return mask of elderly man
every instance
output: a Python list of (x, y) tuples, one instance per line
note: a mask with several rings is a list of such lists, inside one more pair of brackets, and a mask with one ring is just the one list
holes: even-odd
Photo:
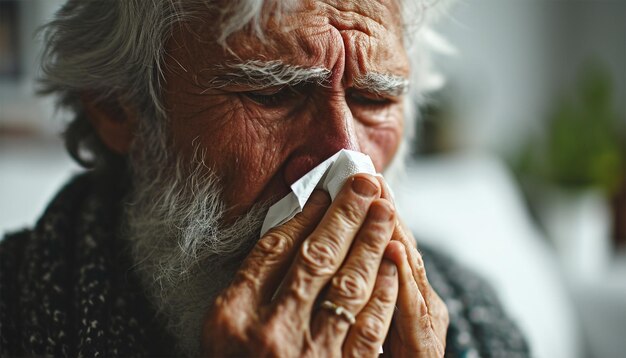
[(46, 29), (42, 92), (53, 93), (76, 114), (64, 135), (70, 154), (91, 170), (73, 179), (55, 198), (33, 230), (6, 237), (1, 247), (1, 355), (108, 356), (160, 355), (257, 356), (376, 356), (381, 348), (390, 356), (523, 355), (528, 351), (521, 335), (506, 317), (487, 287), (448, 259), (428, 250), (417, 251), (412, 234), (402, 225), (384, 178), (360, 173), (349, 178), (332, 202), (324, 191), (315, 191), (301, 213), (259, 238), (260, 226), (268, 207), (290, 192), (290, 185), (341, 148), (369, 154), (377, 172), (388, 171), (407, 130), (403, 115), (411, 64), (405, 50), (407, 24), (422, 20), (429, 8), (418, 1), (349, 1), (155, 0), (97, 1), (69, 0)]

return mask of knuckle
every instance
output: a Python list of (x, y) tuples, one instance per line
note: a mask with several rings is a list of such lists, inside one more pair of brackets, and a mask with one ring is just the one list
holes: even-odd
[(422, 270), (426, 271), (425, 270), (425, 268), (422, 254), (420, 252), (418, 249), (411, 245), (412, 246), (409, 246), (415, 257), (416, 264), (416, 268), (421, 271)]
[[(296, 303), (301, 303), (307, 301), (311, 294), (311, 289), (314, 285), (313, 283), (314, 279), (310, 274), (304, 271), (300, 270), (295, 270), (293, 273), (291, 283), (286, 286), (283, 294), (287, 302)], [(281, 308), (279, 305), (277, 308)]]
[(384, 249), (391, 236), (391, 232), (388, 228), (389, 226), (382, 223), (375, 223), (377, 224), (368, 225), (363, 228), (365, 229), (361, 231), (361, 240), (362, 244), (366, 246), (367, 251), (381, 253)]
[(237, 272), (233, 278), (232, 285), (238, 287), (242, 287), (248, 285), (252, 287), (256, 287), (260, 283), (258, 274), (259, 268), (255, 266), (255, 270), (250, 267), (247, 267), (247, 270), (242, 270)]
[(359, 304), (365, 302), (367, 295), (367, 282), (365, 274), (361, 270), (357, 269), (345, 268), (334, 277), (331, 282), (332, 292), (343, 300), (347, 301), (353, 304)]
[(260, 275), (263, 269), (263, 266), (258, 264), (252, 264), (248, 263), (235, 273), (230, 285), (224, 292), (223, 296), (228, 297), (228, 301), (232, 303), (240, 299), (242, 295), (250, 294), (256, 291), (261, 284)]
[[(392, 306), (395, 304), (397, 296), (397, 291), (391, 283), (390, 285), (383, 285), (376, 290), (374, 300), (375, 303), (381, 305), (381, 308)], [(390, 280), (391, 282), (391, 278), (387, 278)]]
[(258, 354), (262, 352), (261, 356), (280, 356), (281, 342), (285, 342), (283, 341), (284, 335), (280, 326), (276, 323), (272, 323), (267, 325), (263, 330), (261, 334), (258, 339), (259, 347), (261, 352), (257, 352)]
[(373, 344), (371, 342), (367, 342), (362, 339), (357, 338), (346, 353), (345, 356), (348, 357), (360, 358), (361, 357), (375, 356), (375, 353), (377, 353), (378, 348), (373, 348)]
[(346, 223), (352, 227), (356, 227), (360, 226), (363, 220), (364, 216), (365, 208), (361, 209), (357, 203), (363, 200), (355, 200), (347, 201), (343, 200), (337, 204), (337, 208), (339, 213), (338, 219)]
[(284, 231), (284, 234), (300, 232), (304, 230), (309, 222), (313, 219), (313, 215), (307, 211), (302, 211), (294, 216), (292, 219), (277, 228), (278, 232)]
[(288, 251), (292, 245), (292, 242), (288, 236), (284, 233), (280, 231), (273, 231), (259, 240), (257, 243), (258, 253), (263, 256), (264, 260), (274, 258)]
[(230, 310), (229, 306), (230, 306), (228, 299), (227, 299), (225, 294), (220, 294), (215, 300), (212, 307), (211, 316), (218, 321), (224, 317), (220, 317)]
[(244, 335), (244, 330), (242, 326), (237, 324), (240, 320), (233, 319), (237, 316), (236, 310), (232, 306), (222, 295), (216, 299), (213, 308), (206, 323), (205, 328), (213, 331), (218, 330), (227, 337), (236, 338), (242, 338)]
[(235, 290), (243, 294), (256, 297), (262, 288), (263, 284), (263, 279), (262, 275), (265, 267), (259, 265), (255, 267), (246, 267), (246, 269), (236, 272), (231, 282), (230, 290), (231, 288), (234, 292)]
[(345, 356), (354, 357), (373, 356), (377, 354), (380, 345), (383, 339), (384, 331), (384, 326), (382, 322), (372, 317), (363, 320), (357, 323), (354, 328), (357, 330), (353, 343)]
[(373, 315), (366, 315), (358, 324), (357, 328), (359, 337), (365, 342), (370, 343), (375, 346), (377, 342), (381, 341), (382, 337), (384, 333), (384, 325), (382, 321), (377, 317)]
[(419, 317), (430, 317), (429, 315), (430, 311), (428, 306), (426, 302), (423, 298), (420, 298), (416, 303), (416, 307)]
[(314, 240), (306, 239), (301, 248), (300, 255), (301, 262), (306, 271), (312, 275), (319, 276), (327, 275), (333, 273), (333, 268), (338, 265), (338, 250), (331, 240)]

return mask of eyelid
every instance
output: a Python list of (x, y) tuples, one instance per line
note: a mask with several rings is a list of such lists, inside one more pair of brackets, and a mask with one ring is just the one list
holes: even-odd
[(293, 86), (285, 85), (270, 87), (263, 89), (240, 92), (240, 94), (246, 97), (256, 103), (268, 107), (278, 107), (282, 105), (286, 105), (295, 101), (300, 97), (302, 97), (303, 93)]
[(398, 98), (394, 96), (379, 94), (375, 92), (364, 89), (360, 89), (352, 88), (348, 93), (348, 97), (354, 100), (364, 102), (369, 102), (374, 105), (378, 104), (382, 105), (398, 101)]
[(261, 95), (268, 95), (266, 96), (274, 95), (284, 90), (290, 86), (285, 85), (281, 85), (279, 86), (275, 86), (258, 89), (248, 91), (244, 91), (246, 92)]

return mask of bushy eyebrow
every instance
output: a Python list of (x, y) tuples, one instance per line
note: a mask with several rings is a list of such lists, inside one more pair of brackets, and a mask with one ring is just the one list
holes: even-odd
[[(281, 61), (269, 61), (252, 60), (240, 63), (228, 63), (215, 66), (211, 72), (216, 74), (202, 80), (199, 84), (207, 90), (223, 88), (229, 86), (244, 86), (259, 89), (281, 86), (296, 86), (303, 83), (311, 83), (326, 86), (331, 75), (331, 71), (323, 67), (308, 67), (286, 64)], [(404, 94), (408, 91), (409, 83), (408, 79), (398, 75), (373, 72), (369, 72), (362, 76), (355, 78), (354, 83), (355, 88), (384, 96), (399, 96)]]
[(280, 61), (266, 61), (251, 60), (241, 63), (229, 63), (216, 66), (213, 72), (218, 72), (218, 74), (206, 79), (199, 84), (208, 89), (212, 89), (221, 88), (229, 86), (245, 86), (253, 88), (260, 89), (278, 86), (296, 86), (303, 83), (312, 83), (321, 85), (325, 85), (331, 75), (331, 70), (321, 67), (308, 67), (286, 64)]
[(408, 92), (409, 86), (409, 80), (401, 76), (389, 74), (373, 72), (369, 72), (364, 75), (354, 79), (354, 87), (358, 89), (364, 90), (383, 96), (387, 96), (398, 97)]

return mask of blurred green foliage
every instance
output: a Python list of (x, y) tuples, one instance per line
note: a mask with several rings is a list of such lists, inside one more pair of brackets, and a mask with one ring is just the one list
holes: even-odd
[(599, 188), (611, 195), (624, 185), (626, 164), (626, 136), (625, 119), (620, 117), (614, 108), (612, 82), (609, 74), (602, 66), (596, 64), (587, 66), (582, 72), (575, 93), (566, 95), (547, 120), (544, 135), (531, 138), (521, 152), (514, 164), (514, 170), (523, 176), (557, 185), (563, 188), (576, 190), (591, 188)]

